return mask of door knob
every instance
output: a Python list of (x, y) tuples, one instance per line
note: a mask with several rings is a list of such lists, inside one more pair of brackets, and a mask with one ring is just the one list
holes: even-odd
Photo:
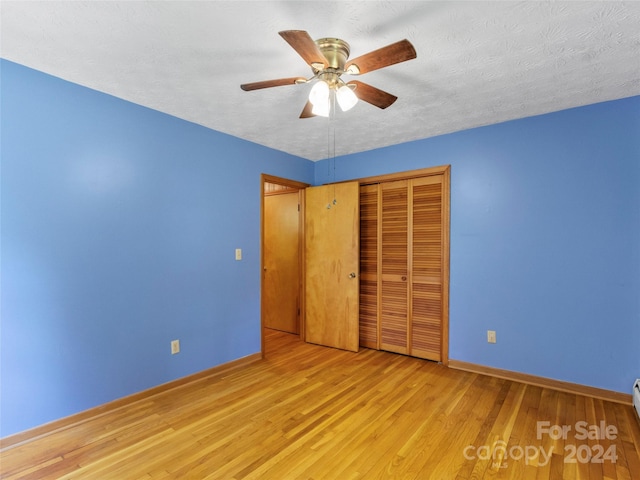
[(357, 276), (355, 272), (351, 272), (349, 275), (349, 278), (356, 278), (356, 276)]

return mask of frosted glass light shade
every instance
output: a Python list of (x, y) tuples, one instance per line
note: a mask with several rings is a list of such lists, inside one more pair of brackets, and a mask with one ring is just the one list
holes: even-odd
[(337, 90), (336, 95), (337, 101), (343, 111), (347, 111), (355, 106), (358, 101), (358, 98), (353, 91), (353, 90), (346, 85), (343, 85)]
[(316, 83), (312, 88), (309, 94), (309, 100), (314, 106), (327, 103), (329, 98), (329, 86), (326, 82), (321, 80)]
[(329, 98), (328, 98), (323, 102), (319, 101), (313, 105), (312, 112), (312, 114), (319, 116), (325, 117), (329, 117), (330, 109), (330, 105)]

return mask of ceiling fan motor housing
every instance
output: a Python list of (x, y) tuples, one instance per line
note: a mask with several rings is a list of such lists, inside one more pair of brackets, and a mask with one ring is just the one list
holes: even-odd
[(351, 51), (348, 43), (340, 39), (334, 38), (322, 38), (315, 41), (316, 44), (326, 58), (328, 63), (328, 67), (323, 69), (321, 65), (319, 69), (312, 65), (314, 74), (320, 73), (320, 78), (326, 81), (331, 87), (337, 83), (340, 76), (344, 71), (344, 67)]

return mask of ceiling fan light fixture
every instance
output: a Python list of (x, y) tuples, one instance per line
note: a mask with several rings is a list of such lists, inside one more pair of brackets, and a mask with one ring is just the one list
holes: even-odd
[(336, 92), (336, 98), (339, 105), (341, 109), (345, 112), (349, 110), (355, 106), (358, 102), (358, 98), (350, 87), (346, 85), (342, 85)]
[(327, 82), (320, 80), (314, 85), (310, 91), (309, 96), (309, 100), (314, 106), (328, 104), (330, 88)]
[[(314, 41), (305, 30), (287, 30), (278, 32), (283, 39), (293, 48), (312, 69), (314, 75), (308, 79), (301, 77), (292, 77), (241, 84), (242, 90), (249, 91), (273, 87), (315, 82), (309, 92), (308, 100), (298, 118), (309, 118), (316, 115), (328, 117), (337, 102), (342, 111), (348, 111), (360, 100), (382, 109), (389, 107), (396, 101), (397, 97), (365, 83), (356, 80), (350, 81), (347, 85), (341, 78), (342, 74), (359, 75), (417, 58), (416, 51), (412, 44), (406, 39), (394, 43), (349, 60), (350, 48), (348, 43), (338, 38), (332, 37), (322, 38)], [(358, 94), (353, 93), (357, 88)]]

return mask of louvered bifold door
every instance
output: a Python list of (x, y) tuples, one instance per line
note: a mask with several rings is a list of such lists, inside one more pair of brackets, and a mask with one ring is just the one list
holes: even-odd
[(412, 291), (410, 331), (410, 355), (437, 361), (442, 361), (443, 275), (443, 180), (441, 174), (417, 179), (411, 180), (412, 205), (410, 223), (412, 249), (411, 264), (411, 287)]
[(380, 224), (381, 232), (381, 272), (380, 349), (405, 354), (409, 353), (408, 334), (408, 227), (408, 180), (381, 183), (381, 220)]
[(360, 186), (360, 300), (359, 304), (360, 312), (359, 318), (360, 324), (360, 345), (369, 348), (378, 349), (378, 252), (378, 210), (379, 204), (378, 197), (379, 185)]

